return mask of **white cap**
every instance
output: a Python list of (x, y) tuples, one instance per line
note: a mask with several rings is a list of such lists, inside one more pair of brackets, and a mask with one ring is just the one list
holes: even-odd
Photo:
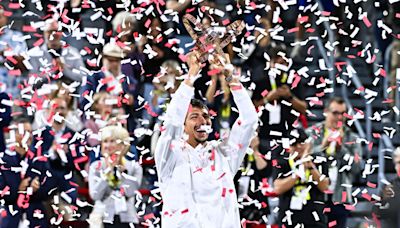
[(107, 43), (103, 48), (103, 55), (106, 56), (119, 58), (123, 59), (125, 56), (125, 54), (122, 48), (120, 47), (115, 43)]

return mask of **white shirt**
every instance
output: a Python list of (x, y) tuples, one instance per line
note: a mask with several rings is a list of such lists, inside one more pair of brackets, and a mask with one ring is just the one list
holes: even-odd
[(174, 95), (166, 113), (165, 127), (159, 139), (155, 152), (155, 159), (157, 171), (159, 175), (160, 188), (163, 199), (162, 228), (176, 227), (211, 228), (240, 228), (240, 219), (236, 194), (233, 179), (243, 159), (252, 138), (257, 128), (258, 116), (249, 96), (243, 88), (231, 91), (238, 108), (240, 115), (233, 127), (228, 138), (220, 141), (211, 141), (193, 148), (182, 138), (184, 122), (191, 99), (194, 93), (194, 89), (183, 82)]

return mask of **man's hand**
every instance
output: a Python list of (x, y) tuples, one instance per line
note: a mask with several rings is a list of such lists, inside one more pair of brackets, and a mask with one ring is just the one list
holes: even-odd
[(198, 51), (194, 50), (195, 51), (190, 52), (187, 57), (186, 63), (188, 64), (189, 70), (189, 77), (196, 77), (199, 72), (201, 68), (201, 63), (199, 59), (200, 55)]
[(29, 185), (29, 183), (31, 179), (30, 177), (26, 177), (28, 178), (24, 178), (21, 182), (19, 186), (18, 191), (26, 191), (26, 190)]
[(32, 181), (30, 185), (30, 187), (32, 187), (34, 193), (38, 191), (40, 187), (39, 177), (36, 176)]

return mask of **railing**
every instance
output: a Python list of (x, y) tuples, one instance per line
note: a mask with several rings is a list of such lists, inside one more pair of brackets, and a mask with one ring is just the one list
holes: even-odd
[(383, 186), (388, 182), (385, 175), (385, 160), (386, 152), (392, 152), (394, 148), (393, 144), (392, 144), (391, 140), (386, 134), (382, 134), (380, 140), (379, 139), (378, 159), (379, 168), (378, 171), (378, 192), (381, 192)]
[(383, 95), (386, 100), (388, 97), (387, 90), (389, 87), (390, 82), (389, 80), (390, 76), (389, 74), (391, 69), (390, 68), (390, 55), (393, 49), (393, 43), (391, 43), (387, 48), (384, 54), (384, 58), (385, 60), (384, 65), (384, 69), (387, 75), (383, 79)]
[[(354, 120), (354, 124), (360, 137), (366, 139), (369, 143), (372, 139), (372, 123), (370, 117), (372, 113), (372, 109), (371, 105), (366, 97), (365, 98), (366, 94), (364, 91), (360, 91), (360, 96), (364, 99), (366, 111), (364, 112), (364, 116), (366, 123), (365, 132), (359, 120), (357, 119)], [(349, 110), (353, 110), (353, 107), (349, 99), (348, 92), (348, 88), (346, 83), (341, 83), (341, 87), (343, 98), (345, 101)], [(356, 88), (360, 88), (363, 87), (356, 72), (352, 72), (350, 77), (349, 75), (348, 77), (352, 82)], [(346, 59), (347, 60), (343, 60), (347, 63), (346, 67), (346, 71), (349, 66), (354, 69), (352, 65), (350, 60)], [(368, 157), (370, 156), (368, 152)]]

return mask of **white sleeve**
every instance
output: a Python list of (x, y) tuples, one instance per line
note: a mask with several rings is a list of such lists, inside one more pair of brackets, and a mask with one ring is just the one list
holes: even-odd
[(189, 86), (182, 82), (181, 85), (173, 96), (170, 103), (167, 107), (166, 116), (162, 131), (157, 143), (154, 156), (156, 164), (157, 171), (160, 177), (167, 176), (172, 173), (174, 165), (176, 160), (175, 156), (171, 152), (171, 142), (181, 138), (184, 130), (184, 123), (186, 116), (190, 103), (190, 101), (194, 94), (194, 88)]
[(242, 86), (240, 89), (232, 90), (232, 94), (239, 111), (239, 116), (232, 128), (230, 132), (229, 136), (220, 146), (221, 151), (228, 159), (231, 170), (234, 175), (236, 173), (245, 155), (251, 141), (254, 136), (258, 126), (258, 116), (255, 108), (250, 98), (245, 89)]
[(103, 199), (104, 196), (108, 189), (110, 189), (106, 179), (100, 175), (102, 168), (98, 169), (97, 167), (98, 167), (100, 161), (95, 161), (90, 165), (89, 172), (89, 179), (88, 177), (89, 183), (89, 194), (90, 196), (94, 201)]

